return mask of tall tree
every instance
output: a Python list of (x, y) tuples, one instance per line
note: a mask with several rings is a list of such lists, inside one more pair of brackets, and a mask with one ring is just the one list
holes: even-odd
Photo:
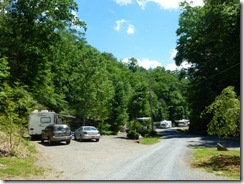
[(49, 57), (53, 54), (54, 49), (52, 49), (60, 39), (60, 31), (67, 29), (73, 29), (75, 25), (85, 29), (85, 23), (76, 18), (72, 12), (77, 10), (77, 4), (72, 0), (66, 0), (62, 1), (58, 0), (49, 0), (45, 1), (39, 0), (34, 1), (30, 0), (10, 0), (6, 6), (6, 1), (0, 3), (4, 10), (1, 14), (0, 39), (0, 57), (7, 57), (9, 62), (12, 83), (18, 81), (26, 85), (30, 86), (29, 91), (30, 89), (36, 98), (43, 96), (39, 98), (40, 102), (46, 105), (51, 104), (50, 107), (57, 108), (57, 102), (63, 98), (55, 94), (54, 85), (52, 78), (52, 64), (53, 60)]
[(82, 51), (79, 56), (80, 58), (75, 61), (76, 65), (73, 69), (72, 78), (71, 104), (75, 110), (77, 117), (81, 117), (85, 120), (89, 119), (98, 120), (104, 120), (108, 118), (110, 110), (110, 102), (114, 94), (114, 90), (111, 82), (108, 77), (108, 73), (106, 69), (106, 62), (100, 53), (94, 48), (90, 46), (86, 46)]
[(206, 132), (208, 119), (200, 119), (200, 114), (204, 109), (207, 106), (212, 103), (216, 96), (227, 86), (235, 86), (237, 94), (240, 94), (240, 2), (236, 0), (226, 1), (228, 0), (206, 0), (204, 7), (192, 7), (186, 2), (182, 4), (183, 12), (180, 16), (179, 23), (179, 27), (177, 31), (177, 35), (179, 38), (177, 42), (177, 54), (175, 58), (176, 64), (179, 65), (183, 62), (186, 61), (191, 64), (191, 68), (189, 68), (187, 72), (190, 80), (191, 81), (189, 91), (189, 100), (191, 103), (191, 109), (192, 109), (190, 130), (195, 131), (201, 131)]

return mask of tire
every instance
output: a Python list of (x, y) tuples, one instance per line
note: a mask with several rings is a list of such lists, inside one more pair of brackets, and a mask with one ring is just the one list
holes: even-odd
[(49, 145), (52, 145), (52, 142), (50, 137), (49, 136), (48, 141)]
[(96, 139), (96, 142), (99, 142), (99, 139)]
[(72, 141), (68, 140), (66, 142), (67, 145), (71, 143), (70, 142)]

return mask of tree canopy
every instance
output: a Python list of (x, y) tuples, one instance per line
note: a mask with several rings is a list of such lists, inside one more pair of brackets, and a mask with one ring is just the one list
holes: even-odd
[(179, 20), (179, 27), (177, 30), (178, 41), (177, 39), (177, 54), (175, 58), (176, 64), (180, 65), (183, 62), (188, 62), (192, 66), (185, 72), (190, 82), (188, 90), (188, 99), (191, 111), (191, 125), (190, 129), (193, 131), (201, 131), (205, 132), (210, 118), (201, 119), (200, 114), (204, 109), (207, 106), (213, 102), (215, 98), (222, 90), (228, 86), (234, 86), (237, 95), (240, 95), (240, 2), (236, 0), (205, 0), (205, 5), (202, 7), (193, 7), (189, 4), (185, 2), (181, 6), (183, 10)]
[(234, 90), (234, 86), (229, 86), (222, 91), (220, 95), (217, 96), (214, 102), (203, 111), (202, 115), (210, 114), (212, 115), (212, 119), (208, 125), (208, 133), (211, 135), (215, 135), (216, 133), (219, 137), (222, 136), (226, 137), (231, 136), (239, 136), (240, 134), (240, 100), (237, 96)]
[(183, 3), (177, 33), (177, 53), (175, 60), (178, 65), (185, 61), (191, 64), (191, 69), (178, 71), (168, 71), (163, 66), (148, 70), (139, 66), (136, 58), (132, 57), (127, 64), (120, 61), (110, 53), (102, 53), (86, 42), (85, 33), (87, 26), (85, 22), (78, 19), (73, 12), (77, 11), (78, 7), (74, 0), (34, 0), (9, 0), (0, 1), (0, 101), (0, 117), (6, 122), (12, 122), (26, 127), (28, 113), (35, 109), (48, 109), (60, 113), (66, 113), (77, 117), (83, 124), (94, 123), (99, 127), (115, 133), (123, 126), (139, 117), (145, 117), (150, 116), (154, 122), (160, 121), (165, 119), (173, 121), (184, 118), (185, 119), (191, 117), (191, 130), (207, 131), (207, 125), (211, 118), (210, 114), (201, 119), (200, 115), (203, 110), (212, 103), (222, 90), (228, 86), (234, 86), (237, 96), (240, 94), (240, 3), (236, 0), (227, 1), (223, 0), (206, 0), (204, 7), (192, 7), (187, 3)]
[[(60, 113), (67, 113), (75, 116), (85, 124), (92, 122), (97, 124), (98, 127), (105, 127), (115, 133), (123, 126), (127, 123), (134, 120), (139, 117), (152, 116), (154, 121), (158, 121), (169, 118), (174, 119), (181, 118), (182, 115), (187, 116), (188, 109), (184, 95), (186, 88), (183, 81), (179, 79), (178, 74), (165, 70), (162, 66), (151, 70), (147, 70), (139, 66), (136, 58), (130, 58), (130, 62), (127, 64), (117, 60), (111, 53), (102, 53), (86, 42), (85, 33), (87, 27), (86, 23), (78, 19), (73, 12), (78, 10), (77, 4), (72, 0), (49, 0), (45, 1), (39, 0), (34, 1), (26, 0), (1, 1), (0, 4), (1, 11), (0, 16), (0, 66), (0, 78), (1, 82), (0, 87), (1, 92), (0, 95), (1, 100), (0, 107), (1, 111), (0, 116), (5, 117), (5, 120), (15, 117), (23, 117), (22, 121), (15, 121), (26, 127), (28, 113), (34, 109), (48, 109)], [(11, 112), (13, 112), (12, 116), (7, 115)]]

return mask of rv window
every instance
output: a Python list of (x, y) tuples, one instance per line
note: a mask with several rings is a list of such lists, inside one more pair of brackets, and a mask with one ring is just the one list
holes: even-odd
[(51, 123), (51, 117), (41, 117), (40, 120), (41, 123)]

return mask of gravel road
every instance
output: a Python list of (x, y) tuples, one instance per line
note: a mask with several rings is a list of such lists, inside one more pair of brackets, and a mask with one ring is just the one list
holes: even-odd
[[(38, 141), (34, 142), (39, 152), (36, 156), (39, 158), (36, 164), (43, 167), (45, 167), (49, 170), (45, 176), (36, 176), (32, 179), (39, 180), (226, 180), (226, 178), (217, 176), (212, 173), (207, 173), (204, 169), (190, 168), (191, 156), (194, 150), (190, 147), (198, 145), (211, 146), (216, 145), (216, 140), (211, 137), (204, 137), (192, 136), (176, 133), (174, 129), (168, 129), (166, 130), (159, 130), (163, 136), (159, 143), (149, 146), (136, 143), (134, 141), (126, 139), (126, 135), (122, 133), (116, 136), (102, 136), (99, 142), (88, 141), (82, 142), (72, 140), (68, 146), (64, 143), (50, 146), (46, 143), (42, 144)], [(224, 145), (229, 146), (238, 147), (238, 145), (228, 145), (227, 141)]]

